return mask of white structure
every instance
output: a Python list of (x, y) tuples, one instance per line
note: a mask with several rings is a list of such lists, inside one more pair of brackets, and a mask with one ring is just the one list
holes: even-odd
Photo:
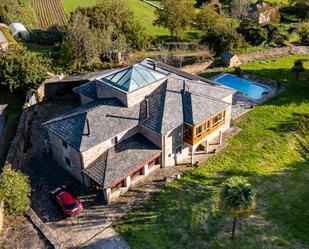
[(30, 35), (28, 31), (23, 24), (19, 23), (12, 23), (9, 27), (11, 31), (14, 38), (15, 39), (22, 38), (24, 40), (30, 40)]

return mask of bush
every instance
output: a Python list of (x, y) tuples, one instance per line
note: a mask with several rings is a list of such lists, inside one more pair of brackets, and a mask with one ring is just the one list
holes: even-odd
[(284, 41), (288, 38), (288, 34), (287, 33), (280, 25), (274, 24), (269, 24), (266, 26), (265, 27), (267, 31), (267, 39), (268, 43), (272, 43), (276, 45), (280, 45), (284, 44)]
[(247, 44), (244, 39), (243, 36), (236, 32), (235, 28), (234, 28), (228, 25), (221, 25), (210, 29), (207, 33), (207, 35), (203, 36), (201, 42), (208, 45), (211, 50), (217, 55), (219, 55), (226, 51), (234, 51), (236, 52), (242, 49), (247, 47)]
[(40, 45), (56, 45), (54, 44), (59, 43), (63, 40), (62, 39), (63, 34), (59, 31), (57, 29), (53, 29), (46, 31), (36, 29), (31, 31), (31, 38), (32, 42), (34, 42)]
[(297, 32), (299, 34), (301, 42), (305, 44), (309, 44), (309, 22), (304, 22), (300, 24), (298, 29)]
[(255, 45), (260, 45), (268, 40), (268, 37), (267, 30), (263, 28), (258, 24), (248, 19), (244, 19), (240, 24), (237, 30), (241, 34), (245, 37), (246, 41), (252, 45), (257, 46)]
[(8, 170), (0, 175), (0, 199), (4, 201), (5, 206), (6, 210), (10, 213), (15, 212), (22, 212), (26, 210), (30, 203), (29, 197), (30, 190), (30, 186), (28, 177), (24, 175), (20, 172)]
[(46, 77), (48, 61), (37, 55), (28, 51), (23, 48), (12, 48), (5, 52), (0, 52), (0, 83), (9, 87), (11, 91), (15, 89), (19, 89), (26, 92), (30, 89), (35, 89)]

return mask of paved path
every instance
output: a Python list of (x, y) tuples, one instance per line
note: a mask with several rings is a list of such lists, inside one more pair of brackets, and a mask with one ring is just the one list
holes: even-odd
[(90, 241), (86, 243), (81, 247), (79, 248), (88, 249), (130, 249), (128, 245), (126, 243), (116, 231), (112, 228), (107, 228)]

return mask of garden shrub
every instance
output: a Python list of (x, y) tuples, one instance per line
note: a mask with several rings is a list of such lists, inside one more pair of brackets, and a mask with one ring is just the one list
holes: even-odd
[(30, 186), (28, 177), (18, 171), (6, 170), (0, 176), (0, 200), (4, 200), (5, 208), (9, 213), (16, 212), (22, 212), (26, 210), (30, 203), (29, 196), (30, 190)]
[(300, 24), (298, 29), (297, 32), (299, 34), (301, 42), (305, 44), (309, 44), (309, 22), (304, 22)]

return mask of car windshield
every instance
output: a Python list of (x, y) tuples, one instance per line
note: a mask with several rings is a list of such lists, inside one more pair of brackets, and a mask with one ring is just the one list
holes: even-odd
[(65, 208), (70, 210), (76, 208), (78, 206), (78, 202), (77, 201), (73, 203), (68, 205), (64, 205)]

